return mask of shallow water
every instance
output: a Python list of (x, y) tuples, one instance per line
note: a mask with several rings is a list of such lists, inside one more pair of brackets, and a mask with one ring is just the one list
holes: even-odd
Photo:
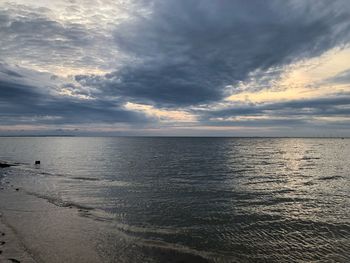
[[(256, 138), (85, 138), (62, 138), (0, 138), (0, 159), (20, 162), (24, 165), (1, 171), (11, 183), (38, 197), (45, 198), (58, 205), (91, 208), (86, 215), (97, 222), (110, 223), (111, 231), (102, 237), (100, 251), (103, 257), (112, 260), (118, 254), (125, 253), (126, 262), (130, 252), (120, 249), (118, 242), (118, 232), (131, 237), (130, 242), (138, 242), (139, 256), (135, 256), (131, 262), (144, 260), (142, 247), (151, 247), (153, 255), (165, 248), (190, 255), (197, 255), (205, 260), (217, 262), (261, 262), (325, 261), (350, 262), (350, 139)], [(157, 262), (159, 257), (148, 255), (148, 262)], [(36, 159), (41, 161), (40, 167), (32, 165)], [(182, 261), (194, 261), (188, 256), (183, 256)]]

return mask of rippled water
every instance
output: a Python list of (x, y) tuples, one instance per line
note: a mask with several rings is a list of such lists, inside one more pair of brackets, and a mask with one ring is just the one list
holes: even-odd
[[(48, 198), (58, 205), (72, 204), (92, 208), (91, 219), (113, 222), (113, 227), (131, 236), (135, 236), (155, 249), (165, 247), (200, 256), (204, 260), (220, 262), (235, 262), (264, 261), (269, 262), (322, 261), (350, 262), (350, 139), (253, 138), (0, 138), (0, 159), (29, 163), (7, 172), (15, 184), (38, 196)], [(111, 233), (106, 239), (104, 250), (114, 251), (110, 244), (115, 234)], [(41, 168), (35, 168), (32, 164), (36, 160), (41, 160)]]

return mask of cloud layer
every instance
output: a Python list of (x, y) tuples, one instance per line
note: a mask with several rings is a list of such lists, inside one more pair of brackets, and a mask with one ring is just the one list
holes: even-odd
[(245, 81), (250, 74), (258, 70), (263, 72), (273, 68), (279, 68), (299, 60), (319, 55), (332, 47), (347, 43), (349, 38), (349, 14), (341, 11), (336, 4), (327, 6), (323, 3), (290, 1), (222, 1), (215, 3), (211, 1), (155, 1), (150, 14), (144, 17), (135, 17), (117, 26), (114, 33), (115, 43), (121, 51), (137, 58), (138, 62), (126, 63), (122, 69), (104, 76), (79, 76), (78, 81), (85, 85), (102, 86), (108, 93), (126, 96), (133, 100), (140, 102), (155, 103), (161, 106), (180, 106), (214, 102), (220, 100), (231, 91), (227, 86), (234, 86), (241, 81)]
[[(118, 100), (111, 100), (106, 98), (92, 99), (76, 96), (71, 96), (71, 94), (58, 94), (54, 87), (47, 86), (47, 79), (52, 79), (46, 74), (39, 75), (37, 72), (26, 72), (21, 74), (7, 68), (5, 64), (0, 64), (0, 76), (4, 79), (3, 75), (9, 75), (8, 80), (0, 80), (1, 93), (0, 94), (0, 120), (2, 125), (17, 124), (53, 124), (57, 125), (94, 123), (92, 124), (111, 123), (140, 123), (151, 122), (152, 119), (138, 112), (127, 111)], [(35, 86), (27, 83), (26, 78), (30, 76), (30, 73), (38, 80), (42, 80)]]
[[(190, 114), (194, 126), (222, 126), (291, 127), (297, 124), (301, 127), (333, 125), (342, 121), (344, 126), (350, 128), (349, 117), (349, 68), (319, 83), (324, 86), (342, 85), (343, 92), (335, 92), (328, 98), (322, 95), (314, 98), (269, 102), (258, 104), (248, 101), (236, 103), (226, 99), (231, 95), (241, 93), (242, 82), (246, 91), (257, 93), (273, 87), (272, 83), (282, 78), (291, 65), (319, 56), (334, 48), (347, 48), (350, 40), (350, 2), (345, 0), (329, 1), (223, 0), (131, 1), (71, 1), (61, 0), (44, 7), (26, 0), (18, 0), (17, 2), (0, 4), (0, 106), (0, 126), (27, 124), (36, 125), (43, 124), (58, 127), (66, 125), (79, 125), (88, 123), (109, 124), (127, 123), (141, 127), (163, 127), (150, 109), (161, 111), (164, 118), (172, 112)], [(166, 128), (182, 124), (166, 122)], [(134, 109), (126, 107), (131, 104), (138, 105)]]

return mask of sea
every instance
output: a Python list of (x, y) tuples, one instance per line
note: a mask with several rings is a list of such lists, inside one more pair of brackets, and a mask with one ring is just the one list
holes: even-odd
[[(100, 249), (107, 260), (122, 255), (127, 259), (129, 245), (117, 248), (110, 247), (111, 239), (118, 239), (121, 234), (132, 237), (129, 242), (138, 247), (146, 246), (152, 248), (152, 253), (138, 257), (140, 262), (160, 262), (157, 251), (175, 251), (174, 255), (183, 254), (177, 262), (350, 262), (350, 138), (229, 138), (175, 137), (0, 137), (0, 159), (21, 164), (3, 172), (2, 180), (10, 178), (12, 183), (30, 194), (47, 200), (58, 206), (86, 208), (90, 219), (99, 224), (110, 224), (110, 233), (101, 239)], [(33, 164), (40, 159), (40, 165)], [(147, 253), (140, 249), (139, 254)]]

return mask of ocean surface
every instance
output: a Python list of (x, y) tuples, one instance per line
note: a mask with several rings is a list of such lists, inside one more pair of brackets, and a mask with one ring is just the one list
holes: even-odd
[[(127, 261), (132, 246), (134, 258), (129, 262), (158, 262), (157, 253), (169, 253), (176, 250), (175, 256), (183, 253), (180, 262), (350, 262), (350, 139), (310, 138), (152, 138), (110, 137), (97, 138), (79, 137), (30, 137), (24, 138), (0, 138), (0, 160), (19, 162), (20, 166), (0, 171), (3, 181), (7, 180), (30, 194), (47, 200), (59, 206), (72, 206), (86, 209), (86, 216), (100, 224), (109, 226), (100, 237), (99, 251), (107, 262), (119, 257)], [(131, 237), (122, 244), (117, 242), (121, 235)], [(146, 252), (141, 248), (147, 246), (153, 253)], [(40, 167), (33, 164), (35, 160), (41, 160)]]

